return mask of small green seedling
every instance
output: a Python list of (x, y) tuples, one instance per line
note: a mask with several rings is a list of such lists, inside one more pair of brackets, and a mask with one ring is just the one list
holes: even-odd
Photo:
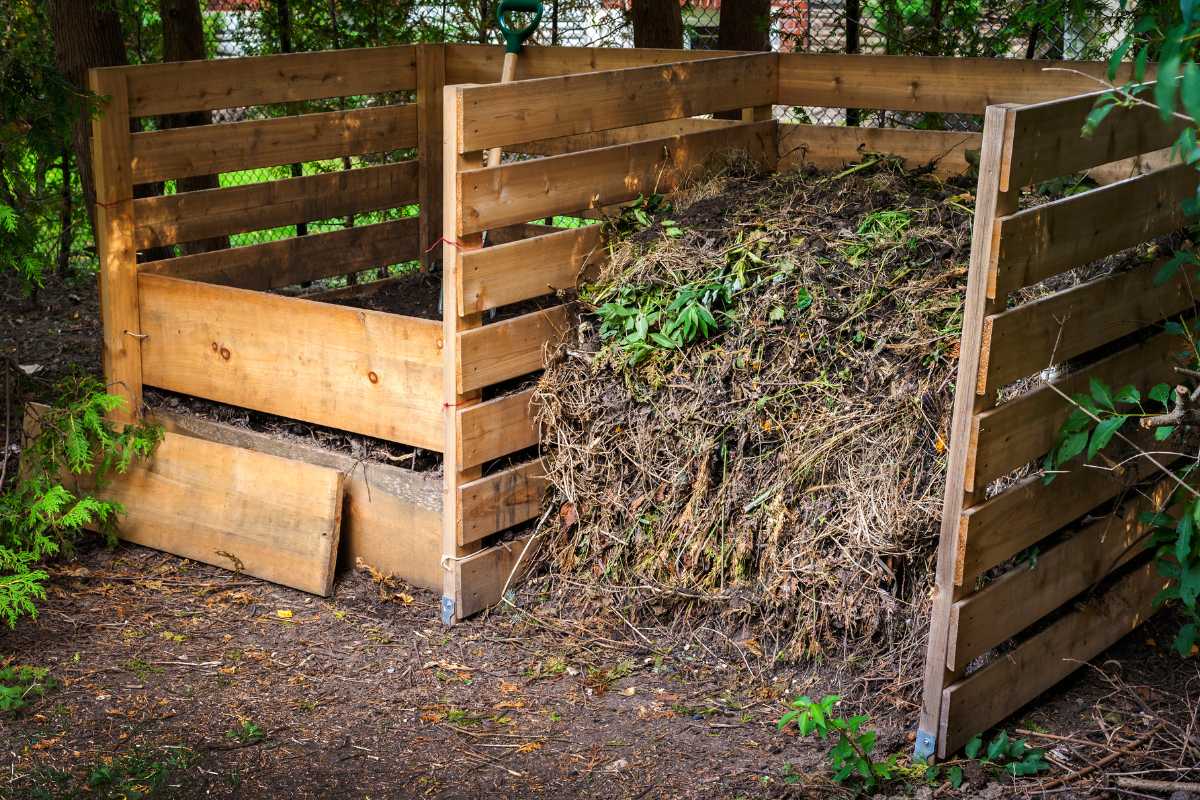
[(832, 731), (838, 738), (829, 754), (833, 781), (842, 785), (853, 780), (859, 783), (858, 788), (872, 790), (880, 783), (890, 780), (896, 770), (896, 755), (891, 756), (884, 761), (875, 761), (872, 757), (878, 734), (874, 731), (863, 731), (862, 726), (870, 720), (866, 714), (847, 718), (835, 715), (835, 706), (841, 701), (838, 695), (826, 695), (818, 702), (804, 695), (791, 701), (791, 709), (779, 720), (777, 728), (782, 731), (793, 723), (803, 737), (816, 733), (824, 741)]

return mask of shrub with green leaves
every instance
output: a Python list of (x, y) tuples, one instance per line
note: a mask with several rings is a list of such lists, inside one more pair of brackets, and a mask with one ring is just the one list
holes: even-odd
[(41, 565), (48, 558), (67, 551), (85, 528), (98, 529), (109, 542), (115, 541), (116, 518), (123, 510), (120, 504), (102, 498), (103, 489), (114, 474), (126, 472), (135, 458), (150, 456), (162, 437), (161, 427), (136, 423), (117, 430), (105, 417), (125, 401), (105, 391), (103, 383), (92, 377), (71, 377), (58, 385), (54, 404), (34, 416), (18, 474), (0, 494), (0, 619), (11, 627), (22, 615), (36, 616), (36, 601), (44, 599), (47, 574)]
[(1003, 729), (988, 742), (985, 749), (983, 735), (977, 735), (968, 742), (964, 749), (964, 754), (970, 759), (980, 759), (985, 767), (998, 768), (1012, 777), (1023, 777), (1030, 776), (1049, 769), (1049, 764), (1044, 757), (1045, 753), (1044, 749), (1029, 747), (1024, 739), (1011, 739)]
[(891, 779), (896, 770), (896, 756), (892, 755), (884, 761), (877, 761), (872, 758), (877, 738), (877, 732), (861, 728), (870, 720), (868, 715), (858, 715), (847, 718), (836, 714), (835, 709), (841, 698), (836, 695), (826, 695), (816, 702), (806, 695), (795, 699), (790, 704), (791, 710), (783, 715), (776, 726), (781, 731), (794, 724), (802, 737), (814, 734), (826, 741), (832, 732), (837, 738), (828, 755), (833, 781), (840, 784), (852, 783), (859, 788), (870, 790)]
[(45, 695), (49, 691), (57, 687), (57, 681), (50, 677), (48, 669), (24, 665), (10, 665), (0, 669), (0, 712), (16, 712), (26, 707), (32, 701)]

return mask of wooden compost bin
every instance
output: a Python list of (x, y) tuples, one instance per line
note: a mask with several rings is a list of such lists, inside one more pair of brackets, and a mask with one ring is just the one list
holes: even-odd
[[(1009, 309), (1005, 297), (1018, 288), (1180, 226), (1175, 200), (1195, 189), (1194, 172), (1172, 168), (1029, 211), (1016, 212), (1016, 194), (1023, 185), (1161, 148), (1173, 133), (1143, 109), (1112, 114), (1093, 140), (1077, 137), (1092, 97), (1046, 102), (1094, 89), (1092, 80), (1051, 66), (1102, 76), (1104, 64), (798, 54), (527, 48), (512, 84), (496, 84), (503, 50), (481, 45), (422, 45), (93, 71), (93, 87), (112, 101), (95, 128), (106, 376), (140, 410), (142, 384), (440, 452), (441, 475), (371, 464), (194, 419), (167, 416), (168, 446), (144, 471), (166, 471), (163, 461), (195, 459), (171, 436), (207, 440), (228, 450), (205, 453), (209, 461), (267, 458), (260, 471), (300, 463), (326, 470), (314, 480), (345, 507), (323, 515), (309, 508), (294, 530), (345, 539), (345, 553), (443, 594), (443, 621), (454, 623), (495, 602), (529, 539), (512, 531), (537, 516), (544, 485), (528, 390), (507, 388), (540, 370), (547, 345), (574, 327), (562, 304), (493, 319), (490, 313), (574, 287), (580, 274), (606, 257), (601, 225), (561, 229), (535, 223), (557, 215), (587, 217), (646, 192), (667, 192), (723, 151), (740, 150), (770, 169), (835, 168), (875, 150), (951, 175), (980, 164), (977, 208), (919, 751), (944, 754), (1026, 702), (1103, 647), (1144, 617), (1157, 581), (1140, 565), (1105, 594), (1124, 601), (1059, 612), (1127, 558), (1091, 526), (1042, 555), (1037, 573), (1017, 569), (977, 590), (973, 578), (1103, 506), (1118, 490), (1084, 469), (1045, 487), (1030, 479), (986, 499), (986, 483), (1046, 453), (1068, 407), (1044, 388), (992, 409), (997, 388), (1067, 358), (1081, 357), (1187, 307), (1177, 292), (1147, 288), (1151, 266)], [(252, 538), (237, 507), (271, 502), (249, 471), (210, 469), (182, 481), (217, 483), (229, 498), (216, 533), (196, 545), (197, 520), (208, 508), (158, 499), (153, 482), (129, 501), (124, 536), (217, 564), (213, 542)], [(336, 305), (265, 290), (435, 254), (441, 242), (443, 308), (441, 322)], [(132, 200), (135, 183), (413, 147), (417, 159), (242, 187)], [(130, 135), (128, 118), (415, 89), (414, 103)], [(416, 203), (418, 217), (137, 265), (136, 252), (147, 247)], [(782, 124), (778, 106), (986, 115), (984, 133)], [(1162, 337), (1148, 339), (1063, 379), (1070, 389), (1091, 374), (1148, 378), (1166, 364)], [(272, 549), (292, 546), (273, 517), (274, 535), (253, 542), (245, 570), (288, 584), (291, 573), (272, 564)], [(988, 659), (993, 649), (1055, 611), (1065, 615), (1002, 659)], [(485, 166), (482, 153), (492, 147), (523, 157)], [(331, 562), (309, 589), (328, 591)]]

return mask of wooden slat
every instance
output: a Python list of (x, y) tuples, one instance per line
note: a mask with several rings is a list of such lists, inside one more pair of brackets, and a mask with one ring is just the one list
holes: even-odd
[[(735, 55), (734, 51), (685, 50), (675, 49), (575, 47), (527, 45), (517, 61), (516, 80), (593, 72), (658, 64), (666, 64)], [(447, 44), (447, 84), (477, 83), (483, 84), (496, 82), (501, 73), (504, 51), (502, 46), (470, 44)]]
[(539, 370), (544, 366), (544, 351), (546, 344), (559, 340), (567, 330), (571, 319), (570, 309), (564, 304), (465, 331), (459, 334), (458, 369), (459, 393), (479, 389)]
[(588, 133), (639, 124), (773, 103), (776, 95), (777, 59), (774, 54), (751, 54), (656, 66), (652, 66), (460, 88), (461, 107), (459, 148), (465, 151)]
[(436, 473), (417, 472), (394, 465), (366, 461), (351, 455), (292, 438), (283, 438), (185, 413), (179, 413), (159, 408), (148, 414), (148, 421), (161, 424), (170, 432), (203, 439), (335, 470), (346, 475), (339, 559), (343, 565), (353, 565), (360, 559), (378, 570), (424, 588), (440, 590), (442, 577), (440, 562), (441, 482)]
[(1176, 486), (1168, 479), (1157, 486), (1151, 499), (1138, 497), (1113, 514), (1093, 522), (1071, 537), (1038, 556), (1035, 562), (1018, 566), (977, 592), (956, 603), (952, 609), (948, 656), (949, 667), (957, 672), (966, 669), (974, 659), (1011, 638), (1094, 585), (1119, 566), (1145, 552), (1149, 526), (1139, 520), (1140, 515), (1150, 510), (1159, 510)]
[(558, 290), (575, 288), (579, 276), (586, 269), (597, 266), (606, 258), (607, 252), (601, 243), (602, 225), (589, 225), (584, 227), (555, 232), (463, 254), (458, 286), (460, 313), (477, 313), (546, 294)]
[(494, 473), (458, 487), (462, 512), (459, 537), (462, 544), (472, 542), (537, 517), (541, 511), (541, 500), (548, 486), (541, 458)]
[(1167, 581), (1159, 576), (1155, 565), (1150, 562), (1120, 580), (1102, 596), (1089, 600), (1084, 607), (1065, 616), (1014, 650), (946, 689), (943, 702), (946, 712), (939, 738), (949, 754), (957, 751), (974, 735), (988, 729), (1082, 666), (1153, 615), (1153, 599)]
[(412, 45), (397, 46), (144, 65), (112, 69), (128, 76), (130, 91), (130, 107), (134, 116), (146, 116), (379, 93), (415, 88), (416, 47)]
[[(1050, 387), (1042, 386), (975, 417), (971, 437), (974, 456), (967, 469), (967, 483), (979, 490), (998, 477), (1045, 455), (1055, 443), (1060, 427), (1074, 408)], [(1124, 349), (1094, 364), (1056, 380), (1053, 385), (1068, 396), (1088, 391), (1090, 377), (1095, 377), (1114, 387), (1130, 384), (1141, 387), (1148, 387), (1160, 382), (1175, 382), (1179, 378), (1173, 367), (1185, 365), (1179, 354), (1185, 343), (1176, 336), (1164, 333)]]
[(437, 451), (442, 448), (441, 327), (437, 322), (153, 275), (142, 274), (138, 281), (145, 333), (143, 366), (148, 384), (209, 399)]
[[(528, 567), (530, 559), (520, 557), (531, 540), (527, 535), (502, 543), (465, 557), (459, 561), (458, 580), (458, 593), (460, 600), (455, 621), (459, 621), (475, 614), (499, 602), (505, 586), (518, 563), (522, 570)], [(519, 572), (513, 577), (514, 581), (521, 576)]]
[(417, 143), (417, 118), (415, 104), (407, 104), (298, 115), (271, 119), (215, 124), (132, 134), (133, 182), (143, 183), (216, 173), (238, 171), (298, 162), (319, 160), (359, 154), (384, 153), (403, 148), (415, 147)]
[(136, 462), (126, 474), (116, 476), (103, 490), (105, 498), (122, 504), (126, 508), (117, 525), (121, 539), (205, 563), (212, 564), (319, 595), (331, 594), (342, 512), (343, 472), (205, 440), (167, 432), (149, 462)]
[(511, 152), (538, 155), (558, 155), (603, 147), (702, 131), (729, 127), (738, 123), (732, 120), (684, 117), (614, 129), (543, 140), (518, 143), (505, 149)]
[(143, 264), (140, 271), (144, 274), (155, 274), (248, 289), (267, 290), (332, 276), (413, 260), (419, 256), (417, 217), (285, 239), (266, 243), (190, 255)]
[(1187, 219), (1181, 208), (1181, 201), (1195, 194), (1199, 180), (1194, 166), (1177, 165), (1016, 213), (1000, 221), (1000, 242), (996, 260), (989, 270), (989, 297), (1001, 298), (1020, 288), (1183, 227)]
[(1080, 131), (1096, 100), (1105, 91), (1099, 91), (1077, 97), (1041, 103), (1020, 109), (1014, 122), (1014, 132), (1017, 143), (1010, 170), (1004, 177), (1004, 187), (1016, 188), (1171, 146), (1185, 125), (1182, 121), (1164, 123), (1156, 109), (1143, 106), (1114, 109), (1100, 125), (1094, 135), (1084, 139)]
[(529, 389), (474, 405), (458, 411), (458, 434), (457, 449), (460, 463), (465, 467), (477, 465), (532, 446), (538, 443), (538, 432), (530, 406), (533, 390)]
[[(788, 53), (780, 55), (778, 104), (790, 105), (982, 114), (987, 105), (1006, 103), (1034, 103), (1094, 90), (1096, 83), (1083, 76), (1060, 70), (1075, 70), (1094, 77), (1104, 77), (1107, 66), (1101, 62), (1024, 60), (1014, 59)], [(1129, 73), (1128, 65), (1120, 70), (1123, 76)]]
[(140, 322), (136, 284), (137, 264), (133, 233), (132, 181), (130, 169), (129, 113), (124, 73), (93, 69), (89, 75), (91, 92), (109, 99), (100, 114), (92, 120), (92, 158), (96, 196), (95, 216), (102, 329), (102, 364), (108, 391), (123, 398), (126, 404), (110, 414), (114, 419), (127, 420), (141, 416), (142, 382)]
[(417, 70), (418, 158), (420, 165), (420, 244), (422, 263), (427, 269), (441, 257), (435, 246), (442, 234), (443, 132), (443, 96), (446, 83), (446, 46), (442, 44), (421, 44), (418, 50)]
[(984, 343), (976, 390), (981, 395), (992, 393), (1020, 378), (1036, 373), (1137, 331), (1149, 325), (1191, 309), (1194, 303), (1188, 276), (1182, 271), (1172, 280), (1156, 285), (1155, 277), (1162, 265), (1162, 261), (1143, 264), (1131, 270), (1089, 282), (988, 317), (984, 323), (983, 337)]
[(981, 145), (981, 134), (970, 132), (913, 130), (903, 129), (781, 124), (779, 136), (780, 157), (779, 168), (781, 172), (812, 166), (821, 169), (838, 169), (847, 164), (862, 161), (869, 152), (900, 156), (907, 168), (914, 169), (932, 164), (936, 175), (962, 175), (971, 168), (966, 155), (968, 151), (978, 151)]
[(487, 168), (467, 170), (458, 174), (461, 209), (459, 234), (473, 232), (557, 214), (622, 202), (645, 192), (669, 192), (719, 152), (746, 151), (754, 160), (771, 165), (778, 151), (775, 136), (776, 122), (768, 121), (684, 135)]
[(418, 161), (395, 163), (232, 187), (134, 199), (135, 235), (137, 247), (141, 249), (293, 224), (400, 206), (418, 201)]

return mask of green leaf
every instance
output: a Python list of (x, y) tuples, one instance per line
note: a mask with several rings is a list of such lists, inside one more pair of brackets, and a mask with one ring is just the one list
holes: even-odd
[(1125, 38), (1109, 58), (1107, 75), (1110, 82), (1114, 82), (1121, 62), (1129, 50), (1133, 43), (1133, 37), (1130, 36)]
[(1180, 93), (1183, 106), (1187, 114), (1195, 121), (1200, 122), (1200, 69), (1194, 61), (1189, 61), (1184, 68)]
[(1089, 381), (1089, 389), (1092, 397), (1099, 406), (1111, 410), (1115, 410), (1110, 389), (1104, 382), (1093, 376)]
[(1175, 426), (1157, 426), (1154, 432), (1154, 439), (1159, 442), (1163, 441), (1170, 437), (1175, 430)]
[(1171, 387), (1165, 383), (1158, 383), (1148, 393), (1149, 398), (1158, 402), (1166, 406), (1171, 394)]
[(1108, 445), (1115, 434), (1119, 429), (1130, 417), (1124, 415), (1120, 415), (1103, 420), (1097, 426), (1092, 435), (1088, 450), (1087, 459), (1091, 460), (1101, 450)]
[(983, 740), (981, 735), (976, 735), (965, 745), (964, 752), (969, 759), (974, 759), (977, 757), (983, 746)]
[(955, 765), (948, 770), (948, 780), (953, 788), (958, 789), (963, 785), (964, 777), (962, 767)]
[(1190, 558), (1192, 550), (1192, 540), (1195, 529), (1195, 522), (1192, 514), (1182, 514), (1176, 526), (1175, 558), (1182, 564), (1187, 562)]
[(1173, 643), (1173, 647), (1179, 655), (1186, 658), (1191, 654), (1192, 647), (1196, 644), (1198, 631), (1196, 623), (1187, 623), (1182, 626), (1178, 632)]
[(1196, 263), (1196, 258), (1192, 252), (1185, 250), (1179, 250), (1158, 269), (1154, 277), (1154, 283), (1156, 286), (1164, 284), (1173, 279), (1183, 266)]
[(1159, 108), (1160, 117), (1165, 121), (1169, 121), (1175, 110), (1178, 87), (1177, 82), (1181, 61), (1181, 57), (1177, 51), (1163, 58), (1159, 66), (1154, 94), (1154, 102)]
[(1057, 450), (1055, 458), (1055, 466), (1061, 466), (1077, 456), (1084, 450), (1087, 444), (1089, 436), (1087, 430), (1082, 432), (1074, 433), (1067, 436)]
[(796, 308), (801, 311), (808, 309), (813, 303), (813, 298), (810, 292), (804, 287), (800, 287), (797, 293)]
[(1094, 135), (1096, 131), (1104, 120), (1116, 106), (1115, 100), (1110, 96), (1105, 96), (1096, 101), (1095, 105), (1086, 118), (1081, 132), (1083, 137), (1088, 138)]
[(1002, 730), (989, 744), (987, 751), (987, 761), (995, 761), (1007, 752), (1008, 743), (1009, 739), (1006, 731)]
[(1131, 404), (1136, 404), (1141, 402), (1141, 395), (1137, 388), (1132, 385), (1126, 385), (1119, 390), (1115, 396), (1115, 401)]
[(1147, 45), (1141, 48), (1137, 54), (1134, 64), (1133, 77), (1134, 81), (1140, 82), (1144, 80), (1149, 56), (1149, 46)]

